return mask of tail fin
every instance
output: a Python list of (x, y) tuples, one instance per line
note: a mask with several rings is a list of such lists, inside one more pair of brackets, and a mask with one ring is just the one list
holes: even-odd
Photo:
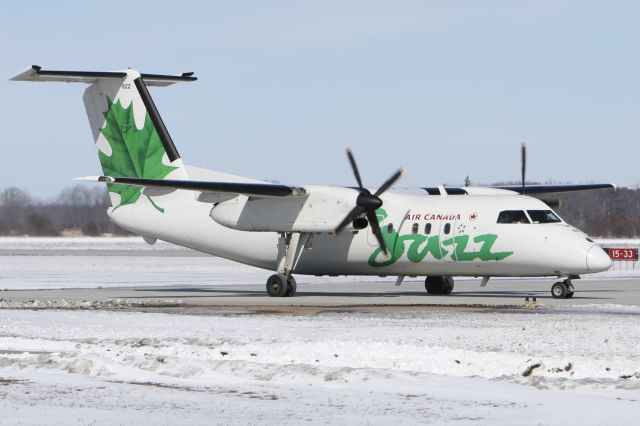
[[(187, 73), (180, 76), (167, 76), (151, 74), (142, 74), (132, 69), (116, 72), (50, 71), (34, 66), (12, 77), (14, 81), (54, 81), (87, 83), (91, 85), (85, 90), (83, 98), (100, 161), (104, 174), (110, 176), (155, 179), (189, 179), (179, 154), (160, 116), (146, 86), (165, 86), (182, 81), (194, 81), (193, 73)], [(141, 197), (143, 188), (114, 184), (109, 184), (108, 188), (114, 209), (124, 205), (136, 203)], [(164, 211), (148, 196), (146, 197), (157, 210)]]

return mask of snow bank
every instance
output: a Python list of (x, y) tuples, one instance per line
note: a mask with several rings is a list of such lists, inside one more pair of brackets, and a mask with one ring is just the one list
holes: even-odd
[[(203, 410), (212, 413), (211, 421), (283, 423), (320, 422), (394, 423), (473, 421), (521, 424), (548, 424), (563, 419), (582, 424), (632, 424), (640, 395), (640, 368), (638, 312), (609, 306), (613, 314), (583, 307), (579, 313), (563, 312), (490, 313), (450, 312), (388, 314), (324, 314), (312, 316), (197, 316), (96, 311), (0, 311), (0, 377), (7, 379), (0, 413), (14, 413), (22, 407), (43, 412), (53, 400), (57, 409), (115, 407), (118, 413), (137, 412), (117, 418), (119, 422), (140, 418), (140, 413), (157, 414), (159, 399), (173, 402), (163, 408), (169, 419), (207, 423)], [(25, 390), (38, 398), (24, 398)]]
[(0, 237), (0, 250), (106, 250), (189, 250), (189, 249), (161, 241), (159, 241), (152, 245), (147, 244), (141, 237), (36, 237), (20, 236), (22, 237)]

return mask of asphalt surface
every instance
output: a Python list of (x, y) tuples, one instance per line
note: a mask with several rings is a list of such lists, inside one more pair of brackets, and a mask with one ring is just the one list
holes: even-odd
[(273, 298), (268, 296), (263, 286), (254, 285), (218, 286), (174, 286), (126, 288), (40, 290), (12, 290), (0, 292), (1, 305), (8, 307), (16, 303), (30, 303), (37, 302), (39, 307), (66, 307), (60, 302), (92, 302), (91, 308), (122, 308), (132, 309), (153, 308), (153, 310), (198, 308), (199, 313), (206, 309), (255, 312), (316, 312), (318, 308), (344, 311), (401, 310), (490, 308), (488, 309), (524, 307), (525, 297), (536, 297), (539, 307), (612, 304), (623, 305), (640, 305), (640, 279), (585, 280), (575, 281), (576, 293), (573, 299), (552, 299), (549, 288), (554, 280), (495, 280), (483, 289), (479, 287), (479, 280), (458, 280), (453, 294), (445, 296), (433, 296), (426, 293), (422, 282), (415, 281), (404, 283), (398, 288), (393, 283), (367, 282), (332, 284), (303, 284), (303, 277), (299, 277), (298, 293), (295, 297), (283, 298)]

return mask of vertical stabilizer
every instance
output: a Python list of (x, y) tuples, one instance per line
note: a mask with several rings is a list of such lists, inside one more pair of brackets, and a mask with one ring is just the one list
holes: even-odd
[[(85, 106), (104, 175), (119, 177), (184, 180), (188, 178), (184, 165), (167, 129), (147, 89), (147, 85), (166, 86), (181, 81), (191, 81), (195, 80), (191, 72), (178, 76), (167, 76), (152, 74), (142, 74), (132, 69), (116, 72), (54, 71), (43, 70), (36, 65), (11, 78), (20, 81), (50, 81), (77, 82), (90, 84), (83, 96)], [(147, 191), (140, 187), (112, 184), (108, 184), (113, 209), (146, 200), (151, 203), (156, 210), (163, 212), (163, 206), (153, 198), (161, 197), (162, 193)]]

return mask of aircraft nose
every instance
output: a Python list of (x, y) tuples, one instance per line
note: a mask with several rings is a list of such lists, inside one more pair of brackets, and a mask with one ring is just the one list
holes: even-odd
[(599, 272), (608, 270), (611, 266), (612, 262), (609, 256), (601, 247), (594, 245), (589, 250), (587, 253), (586, 260), (587, 268), (592, 272)]

